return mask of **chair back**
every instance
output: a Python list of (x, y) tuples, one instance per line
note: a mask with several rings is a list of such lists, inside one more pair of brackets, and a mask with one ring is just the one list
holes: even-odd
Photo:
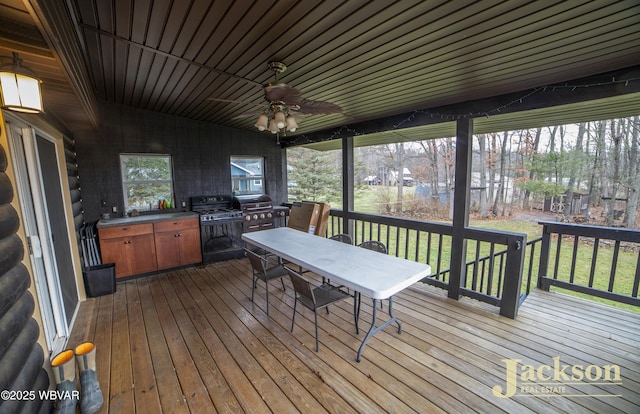
[(312, 303), (315, 304), (315, 297), (313, 293), (313, 288), (310, 282), (299, 274), (291, 269), (285, 266), (286, 269), (290, 277), (293, 286), (297, 294), (307, 299)]
[(377, 241), (373, 240), (369, 240), (362, 243), (358, 246), (369, 250), (370, 250), (382, 253), (387, 254), (387, 249), (384, 243)]
[(330, 237), (331, 240), (334, 240), (348, 244), (353, 244), (351, 236), (349, 234), (339, 233), (341, 234), (336, 234)]
[(249, 260), (254, 271), (254, 272), (259, 273), (262, 275), (266, 274), (265, 264), (262, 258), (254, 252), (250, 250), (245, 248), (245, 251)]

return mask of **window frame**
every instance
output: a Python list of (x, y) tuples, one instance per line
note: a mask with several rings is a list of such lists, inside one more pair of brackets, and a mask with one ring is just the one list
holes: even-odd
[[(149, 206), (145, 205), (144, 208), (140, 207), (131, 207), (129, 204), (129, 199), (127, 191), (128, 185), (133, 184), (170, 184), (170, 195), (168, 201), (172, 200), (174, 193), (174, 179), (173, 156), (169, 154), (141, 153), (121, 153), (119, 156), (121, 179), (123, 195), (124, 211), (129, 212), (135, 208), (140, 211), (151, 211), (158, 208), (158, 203), (151, 203)], [(125, 180), (125, 159), (134, 158), (136, 157), (149, 158), (163, 158), (168, 161), (170, 178), (169, 179), (155, 180)], [(158, 195), (158, 199), (160, 199), (160, 195)]]
[[(261, 195), (267, 193), (266, 184), (266, 160), (264, 156), (252, 155), (231, 155), (229, 159), (232, 192), (234, 196), (244, 196)], [(261, 165), (261, 175), (249, 176), (243, 178), (238, 176), (234, 176), (233, 171), (234, 166), (239, 169), (239, 167), (235, 160), (251, 160), (260, 161)], [(261, 190), (259, 191), (241, 190), (242, 186), (236, 186), (236, 182), (240, 182), (243, 181), (247, 183), (247, 188), (254, 188), (258, 186)]]

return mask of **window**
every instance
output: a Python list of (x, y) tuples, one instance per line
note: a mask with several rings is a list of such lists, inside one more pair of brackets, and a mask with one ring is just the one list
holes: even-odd
[(121, 154), (120, 158), (123, 186), (125, 209), (127, 212), (134, 209), (141, 210), (149, 210), (157, 208), (159, 200), (165, 200), (170, 203), (173, 201), (172, 159), (170, 155), (128, 154)]
[(264, 179), (264, 159), (260, 157), (238, 157), (232, 156), (230, 162), (231, 166), (232, 186), (233, 194), (238, 195), (265, 194)]

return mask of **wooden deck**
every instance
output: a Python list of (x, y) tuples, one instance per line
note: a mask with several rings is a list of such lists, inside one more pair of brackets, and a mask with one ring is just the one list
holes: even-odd
[[(365, 333), (355, 334), (350, 300), (331, 307), (331, 313), (320, 312), (320, 351), (315, 353), (313, 314), (306, 309), (296, 317), (295, 331), (290, 332), (293, 297), (288, 279), (285, 293), (273, 282), (270, 291), (270, 318), (265, 314), (264, 285), (259, 282), (255, 303), (250, 302), (251, 280), (248, 260), (239, 259), (117, 283), (117, 293), (83, 302), (68, 347), (89, 339), (97, 343), (98, 374), (106, 401), (101, 412), (120, 413), (148, 412), (183, 413), (243, 412), (252, 413), (332, 412), (341, 413), (412, 412), (549, 413), (556, 412), (583, 413), (640, 412), (640, 315), (554, 293), (536, 292), (526, 300), (516, 321), (497, 315), (497, 309), (469, 300), (453, 301), (439, 290), (419, 284), (404, 291), (394, 299), (394, 309), (404, 326), (401, 335), (392, 326), (370, 339), (360, 363), (355, 362), (356, 352)], [(517, 389), (513, 396), (499, 399), (491, 390), (498, 385), (505, 394), (507, 377), (505, 359), (522, 361), (517, 365)], [(619, 381), (604, 381), (605, 364), (620, 367)], [(368, 329), (372, 306), (366, 300), (361, 317), (361, 328)], [(555, 363), (557, 381), (532, 378), (534, 384), (526, 384), (527, 376), (536, 378), (536, 372), (553, 377)], [(568, 380), (573, 368), (587, 379), (582, 381)], [(556, 387), (557, 394), (549, 394), (545, 387)]]

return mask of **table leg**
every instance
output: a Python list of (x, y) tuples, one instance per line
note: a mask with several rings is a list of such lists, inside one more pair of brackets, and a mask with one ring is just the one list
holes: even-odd
[(361, 361), (361, 356), (365, 346), (369, 339), (376, 333), (382, 330), (394, 322), (398, 324), (398, 333), (401, 333), (401, 325), (399, 320), (397, 320), (393, 314), (392, 305), (392, 296), (389, 299), (389, 314), (390, 318), (378, 327), (376, 326), (377, 320), (377, 299), (373, 298), (373, 312), (371, 326), (359, 348), (356, 359), (357, 363)]

